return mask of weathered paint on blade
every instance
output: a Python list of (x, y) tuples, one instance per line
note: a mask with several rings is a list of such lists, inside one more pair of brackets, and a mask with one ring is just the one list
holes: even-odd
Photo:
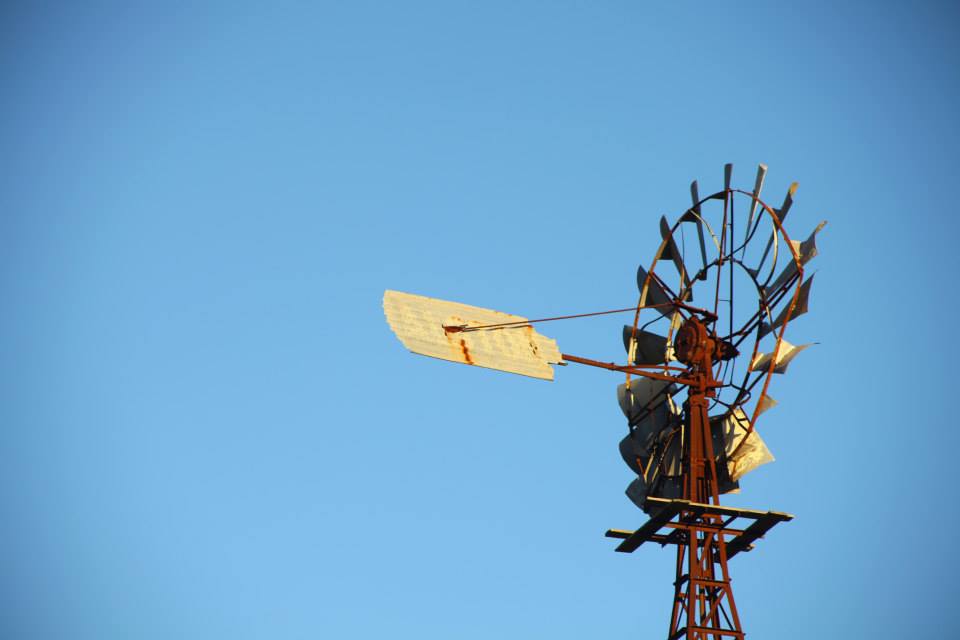
[[(790, 241), (798, 256), (801, 265), (805, 265), (811, 260), (818, 255), (818, 249), (816, 245), (816, 236), (826, 224), (825, 220), (818, 225), (807, 239), (803, 241)], [(770, 296), (781, 288), (784, 284), (790, 280), (797, 271), (796, 261), (793, 260), (792, 257), (773, 283), (768, 286), (764, 287), (764, 295)]]
[(692, 208), (680, 219), (683, 221), (691, 221), (695, 223), (697, 229), (700, 252), (702, 263), (702, 269), (700, 273), (701, 279), (706, 279), (706, 267), (707, 263), (703, 225), (703, 221), (700, 217), (701, 213), (699, 204), (700, 200), (698, 189), (698, 184), (695, 179), (690, 186), (690, 190), (692, 201)]
[(801, 285), (798, 297), (792, 313), (787, 318), (787, 313), (789, 310), (789, 302), (782, 310), (775, 320), (770, 324), (762, 324), (760, 330), (759, 334), (761, 338), (775, 329), (801, 315), (805, 314), (808, 310), (809, 295), (814, 276), (811, 276)]
[(480, 326), (516, 322), (526, 322), (526, 318), (483, 308), (406, 293), (388, 290), (384, 293), (383, 305), (388, 324), (406, 348), (415, 353), (441, 359), (549, 380), (553, 380), (553, 368), (549, 365), (564, 362), (555, 341), (539, 334), (530, 325), (475, 331), (446, 331), (444, 326)]
[(759, 164), (754, 188), (752, 193), (753, 197), (751, 201), (748, 218), (748, 223), (746, 233), (749, 234), (753, 221), (757, 205), (757, 200), (760, 195), (767, 170), (767, 166), (763, 164)]
[(624, 461), (637, 475), (643, 475), (643, 470), (638, 461), (638, 458), (645, 458), (649, 456), (649, 449), (640, 444), (633, 434), (627, 434), (621, 441), (619, 445), (619, 450)]
[(629, 388), (624, 384), (618, 385), (617, 392), (618, 402), (625, 416), (629, 419), (636, 415), (665, 402), (668, 397), (678, 392), (678, 387), (667, 381), (639, 377), (631, 380)]
[(789, 188), (782, 205), (780, 209), (775, 210), (780, 221), (782, 224), (792, 206), (795, 194), (798, 188), (798, 182), (793, 182)]
[(666, 247), (661, 255), (661, 259), (671, 259), (681, 279), (681, 286), (684, 293), (684, 299), (689, 301), (693, 300), (692, 289), (690, 286), (690, 275), (683, 261), (683, 257), (672, 235), (670, 226), (665, 216), (661, 216), (660, 223), (660, 231), (662, 239), (667, 241)]
[(656, 280), (651, 276), (645, 297), (643, 296), (644, 286), (647, 279), (647, 272), (642, 265), (638, 267), (637, 278), (637, 285), (643, 299), (642, 304), (645, 306), (654, 306), (657, 311), (663, 316), (668, 317), (673, 314), (672, 300)]
[(699, 216), (701, 212), (699, 203), (700, 197), (698, 191), (698, 182), (695, 180), (691, 183), (690, 188), (691, 194), (693, 207), (693, 211)]
[[(800, 345), (793, 345), (785, 339), (781, 339), (774, 366), (773, 373), (781, 374), (785, 373), (790, 363), (800, 352), (809, 347), (812, 343)], [(749, 371), (766, 371), (770, 363), (774, 356), (773, 352), (769, 353), (758, 353), (749, 367)]]
[[(794, 181), (789, 188), (784, 200), (782, 207), (774, 210), (781, 224), (792, 206), (793, 200), (798, 187), (798, 183)], [(760, 271), (768, 255), (777, 232), (775, 228), (768, 241), (761, 258), (756, 268), (756, 272)]]
[[(727, 455), (728, 470), (731, 480), (738, 481), (743, 475), (764, 464), (774, 461), (775, 459), (756, 430), (747, 435), (750, 425), (750, 421), (741, 408), (737, 407), (732, 412), (727, 414), (723, 421), (723, 428), (725, 451)], [(746, 441), (741, 448), (740, 444), (745, 437)], [(736, 456), (730, 455), (737, 450)]]
[(814, 230), (806, 240), (802, 241), (791, 241), (792, 246), (799, 256), (800, 262), (804, 265), (819, 254), (816, 244), (816, 236), (822, 229), (826, 225), (826, 221), (822, 221)]
[(768, 395), (763, 394), (758, 402), (757, 413), (758, 416), (777, 405), (779, 401), (777, 401)]
[[(673, 354), (668, 352), (669, 345), (666, 337), (649, 331), (638, 329), (635, 336), (632, 325), (624, 325), (622, 334), (625, 349), (628, 353), (630, 364), (659, 364), (667, 362)], [(631, 341), (635, 337), (635, 345), (631, 355)]]

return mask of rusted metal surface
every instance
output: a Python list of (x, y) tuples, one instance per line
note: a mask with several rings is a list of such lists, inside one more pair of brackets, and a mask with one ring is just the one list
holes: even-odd
[[(401, 342), (412, 352), (436, 358), (549, 380), (553, 379), (552, 364), (562, 364), (563, 360), (555, 341), (536, 332), (523, 317), (473, 306), (406, 293), (387, 290), (384, 295), (383, 306), (388, 323)], [(481, 325), (507, 325), (499, 330), (470, 332), (463, 329)]]
[[(742, 629), (729, 578), (723, 516), (717, 512), (688, 504), (719, 505), (719, 485), (708, 410), (708, 384), (713, 378), (713, 349), (704, 348), (701, 359), (692, 364), (694, 375), (701, 379), (700, 384), (689, 388), (685, 423), (686, 437), (684, 441), (684, 499), (689, 502), (679, 513), (679, 526), (673, 531), (678, 537), (674, 602), (668, 638), (720, 637), (727, 635), (742, 637)], [(697, 334), (704, 335), (707, 331), (697, 319), (690, 319)], [(697, 524), (713, 525), (713, 530), (705, 530)]]
[[(643, 369), (640, 365), (631, 366), (599, 361), (567, 354), (562, 354), (562, 358), (566, 361), (624, 373), (642, 376), (653, 379), (669, 381), (684, 385), (693, 384), (695, 380), (679, 376), (672, 376), (654, 372)], [(664, 367), (662, 366), (657, 369), (663, 369), (679, 371), (685, 371), (684, 369), (673, 367)]]
[[(763, 511), (692, 502), (680, 499), (670, 500), (650, 498), (656, 509), (654, 515), (638, 529), (634, 531), (611, 529), (604, 533), (606, 537), (625, 541), (616, 548), (617, 552), (631, 553), (647, 542), (678, 545), (682, 537), (670, 538), (664, 530), (685, 530), (689, 528), (720, 533), (718, 540), (726, 545), (728, 560), (739, 553), (752, 549), (752, 545), (775, 525), (792, 520), (794, 515), (773, 511)], [(710, 521), (703, 520), (704, 515), (717, 516)], [(737, 525), (740, 520), (748, 521), (750, 525)]]

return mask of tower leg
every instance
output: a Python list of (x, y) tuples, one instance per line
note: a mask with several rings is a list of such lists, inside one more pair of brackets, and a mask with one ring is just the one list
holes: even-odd
[[(733, 596), (727, 563), (726, 543), (722, 516), (686, 511), (681, 513), (679, 530), (682, 540), (678, 547), (674, 600), (668, 640), (683, 638), (702, 640), (744, 637)], [(686, 409), (687, 420), (684, 453), (687, 473), (684, 499), (705, 504), (719, 504), (717, 477), (708, 414), (707, 399), (703, 393), (691, 393)]]
[(689, 537), (687, 544), (678, 545), (674, 600), (668, 639), (673, 640), (684, 638), (701, 640), (744, 637), (733, 595), (727, 564), (723, 535), (717, 535), (716, 530), (723, 523), (711, 522), (712, 518), (706, 517), (693, 522), (683, 529)]

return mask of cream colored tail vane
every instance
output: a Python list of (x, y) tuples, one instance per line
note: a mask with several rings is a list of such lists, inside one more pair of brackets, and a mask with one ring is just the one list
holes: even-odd
[[(392, 330), (405, 347), (414, 353), (445, 360), (548, 380), (554, 377), (552, 365), (564, 363), (555, 341), (536, 332), (524, 317), (459, 303), (391, 290), (384, 292), (383, 306), (387, 321)], [(472, 330), (481, 327), (485, 330)]]

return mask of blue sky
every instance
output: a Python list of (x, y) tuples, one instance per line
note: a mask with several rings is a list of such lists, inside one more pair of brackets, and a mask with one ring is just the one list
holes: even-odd
[[(765, 193), (776, 204), (792, 180), (801, 183), (787, 228), (802, 238), (824, 218), (810, 313), (789, 326), (792, 342), (818, 341), (770, 391), (781, 404), (763, 417), (763, 435), (778, 460), (746, 477), (732, 504), (796, 514), (731, 566), (740, 614), (751, 637), (900, 638), (942, 632), (957, 589), (948, 576), (960, 569), (949, 544), (959, 519), (952, 502), (957, 433), (948, 403), (954, 392), (957, 238), (954, 199), (960, 106), (956, 8), (948, 3), (745, 3), (520, 2), (8, 4), (0, 12), (0, 82), (3, 86), (0, 292), (3, 296), (0, 500), (4, 638), (583, 638), (614, 634), (659, 637), (667, 630), (673, 553), (655, 548), (615, 555), (604, 529), (637, 527), (644, 519), (622, 493), (631, 477), (616, 448), (626, 426), (614, 397), (619, 375), (569, 366), (549, 383), (411, 356), (390, 334), (379, 306), (384, 288), (400, 289), (536, 317), (629, 306), (635, 302), (634, 272), (658, 245), (657, 220), (683, 212), (692, 178), (707, 192), (722, 188), (723, 163), (734, 162), (734, 185), (750, 189), (757, 162), (770, 166)], [(567, 353), (621, 359), (618, 317), (544, 325)]]

